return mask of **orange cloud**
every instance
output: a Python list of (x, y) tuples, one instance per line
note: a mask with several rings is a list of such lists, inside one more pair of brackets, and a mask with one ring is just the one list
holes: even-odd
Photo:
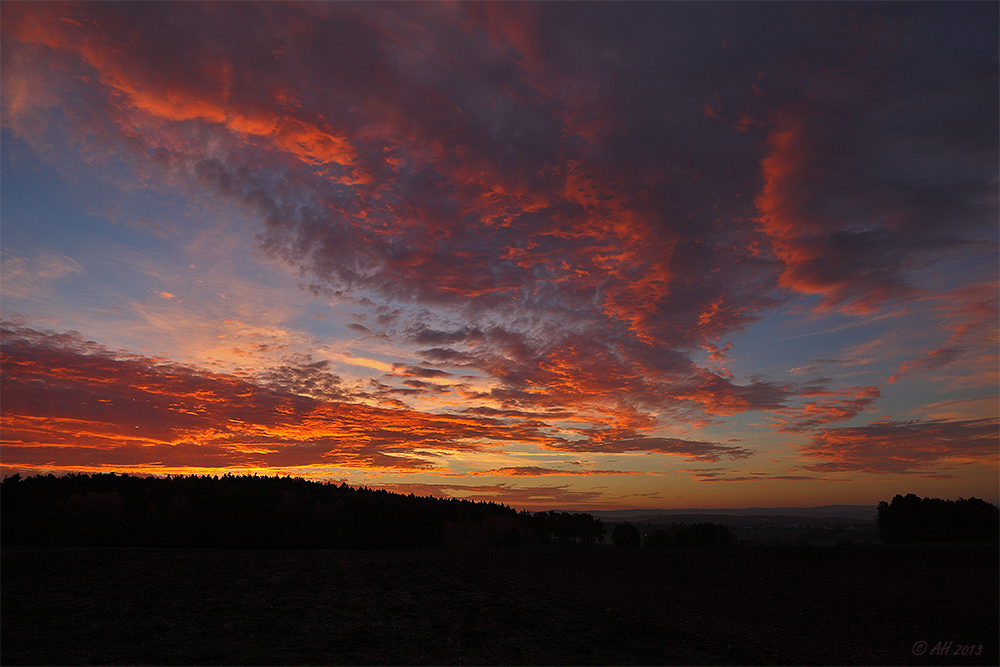
[[(645, 436), (640, 431), (655, 426), (655, 420), (627, 407), (591, 416), (594, 427), (575, 430), (583, 439), (567, 440), (565, 428), (555, 428), (551, 422), (574, 415), (558, 408), (535, 412), (472, 407), (461, 413), (425, 413), (406, 408), (384, 409), (363, 404), (319, 362), (280, 366), (263, 371), (253, 378), (215, 373), (143, 356), (112, 352), (73, 334), (45, 333), (21, 327), (3, 329), (2, 424), (6, 466), (19, 465), (26, 469), (57, 465), (69, 469), (145, 469), (149, 471), (183, 468), (256, 469), (310, 467), (393, 470), (398, 472), (441, 470), (442, 457), (449, 452), (470, 452), (524, 442), (555, 451), (654, 452), (707, 461), (751, 456), (751, 450), (717, 443)], [(530, 476), (583, 473), (525, 466), (473, 474)], [(410, 375), (434, 376), (433, 369), (414, 367), (407, 369)], [(585, 474), (626, 474), (601, 470)]]
[(556, 439), (539, 424), (500, 421), (489, 417), (422, 413), (410, 410), (386, 410), (361, 404), (319, 399), (286, 390), (314, 384), (314, 373), (301, 376), (279, 369), (264, 378), (276, 382), (272, 388), (243, 378), (208, 372), (139, 356), (116, 354), (74, 336), (6, 328), (3, 343), (2, 412), (5, 465), (37, 466), (52, 460), (68, 466), (146, 466), (150, 470), (181, 467), (280, 467), (322, 465), (329, 467), (396, 470), (435, 469), (435, 459), (414, 450), (471, 451), (509, 441), (547, 443)]
[(567, 485), (551, 486), (522, 487), (504, 483), (489, 485), (439, 484), (411, 483), (390, 483), (379, 486), (393, 492), (406, 494), (411, 493), (422, 496), (431, 495), (438, 497), (452, 497), (471, 500), (497, 502), (520, 508), (531, 509), (550, 509), (554, 506), (567, 508), (580, 507), (591, 509), (601, 502), (603, 493), (599, 491), (570, 489)]

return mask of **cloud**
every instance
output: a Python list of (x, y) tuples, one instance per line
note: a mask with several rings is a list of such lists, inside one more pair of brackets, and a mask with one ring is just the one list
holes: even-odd
[(897, 373), (889, 377), (886, 382), (890, 384), (916, 372), (925, 373), (950, 364), (962, 355), (963, 350), (955, 347), (947, 347), (931, 350), (922, 358), (901, 364)]
[(998, 295), (995, 282), (971, 284), (927, 298), (937, 311), (948, 316), (937, 324), (950, 332), (944, 346), (932, 349), (919, 358), (903, 362), (895, 373), (885, 381), (890, 384), (911, 375), (928, 373), (952, 364), (958, 359), (971, 353), (986, 352), (995, 356), (998, 339)]
[(257, 380), (267, 386), (285, 392), (308, 396), (321, 400), (345, 400), (351, 398), (351, 393), (343, 386), (342, 379), (328, 370), (330, 363), (326, 360), (316, 361), (309, 357), (299, 359), (289, 359), (290, 363), (269, 367), (255, 374)]
[(569, 418), (573, 416), (572, 412), (568, 410), (555, 408), (545, 411), (531, 412), (509, 409), (500, 409), (496, 408), (479, 406), (466, 408), (462, 411), (473, 414), (501, 418), (556, 420)]
[(592, 509), (601, 501), (604, 492), (600, 490), (580, 490), (572, 489), (567, 485), (548, 485), (524, 487), (505, 483), (488, 485), (407, 483), (388, 483), (379, 486), (395, 493), (412, 493), (423, 496), (430, 495), (437, 497), (452, 497), (485, 502), (498, 502), (519, 508), (538, 509), (550, 509), (555, 506), (570, 508), (576, 506)]
[[(138, 160), (253, 206), (266, 221), (260, 241), (272, 257), (301, 268), (315, 289), (339, 295), (372, 294), (385, 301), (460, 308), (466, 318), (505, 316), (516, 310), (548, 323), (547, 330), (576, 329), (569, 345), (547, 340), (548, 331), (520, 339), (526, 355), (559, 354), (566, 360), (563, 384), (586, 389), (594, 382), (572, 365), (585, 335), (600, 358), (635, 366), (666, 354), (687, 365), (683, 350), (755, 319), (753, 303), (767, 304), (767, 298), (751, 289), (761, 269), (722, 247), (705, 247), (664, 221), (666, 200), (636, 193), (650, 188), (645, 171), (622, 172), (619, 158), (606, 165), (561, 138), (569, 121), (555, 100), (540, 103), (534, 80), (525, 80), (506, 50), (480, 40), (477, 31), (492, 31), (476, 15), (405, 6), (388, 13), (344, 6), (324, 9), (318, 22), (294, 8), (262, 7), (239, 13), (193, 6), (132, 11), (118, 6), (9, 10), (4, 28), (8, 43), (48, 51), (99, 83), (84, 101), (111, 115), (116, 131), (139, 149)], [(508, 345), (510, 332), (495, 326), (468, 325), (451, 333), (426, 325), (412, 332), (421, 345), (471, 344), (489, 336), (493, 347)], [(505, 359), (493, 358), (501, 384), (532, 384), (525, 368), (503, 368)], [(743, 273), (743, 280), (733, 281), (688, 268), (700, 262)], [(175, 35), (157, 30), (168, 14), (174, 23), (201, 27)], [(80, 109), (78, 123), (97, 123), (97, 108)], [(403, 28), (429, 24), (434, 42)], [(357, 62), (362, 70), (326, 69), (328, 62)], [(366, 113), (351, 113), (340, 101), (353, 99)], [(152, 33), (149, 40), (128, 40), (134, 29)], [(240, 31), (248, 22), (265, 27), (261, 32)]]
[(175, 467), (290, 466), (324, 465), (329, 467), (396, 470), (433, 469), (436, 463), (415, 450), (472, 451), (506, 441), (545, 443), (557, 439), (538, 424), (499, 421), (493, 418), (380, 409), (339, 399), (351, 397), (321, 361), (275, 367), (262, 372), (258, 380), (204, 371), (162, 360), (111, 351), (74, 333), (59, 334), (9, 326), (3, 330), (3, 434), (6, 464), (37, 465), (57, 458), (65, 465)]
[(358, 323), (350, 323), (346, 325), (346, 327), (356, 332), (367, 335), (371, 335), (372, 334), (371, 330), (364, 326)]
[(689, 474), (696, 480), (702, 482), (765, 482), (769, 481), (806, 482), (829, 481), (833, 478), (827, 478), (810, 475), (779, 475), (762, 472), (751, 472), (744, 474), (740, 474), (724, 469), (685, 469), (681, 472)]
[(428, 379), (435, 378), (441, 378), (452, 377), (451, 373), (437, 369), (414, 366), (408, 366), (405, 364), (393, 364), (393, 374), (399, 376), (422, 378)]
[(78, 262), (69, 256), (50, 250), (42, 251), (32, 257), (26, 257), (4, 248), (0, 269), (2, 273), (0, 280), (3, 285), (4, 296), (8, 298), (31, 299), (42, 299), (51, 298), (53, 294), (53, 284), (75, 275), (84, 274), (84, 270)]
[(578, 475), (623, 475), (646, 474), (641, 472), (606, 470), (591, 469), (581, 470), (569, 470), (549, 468), (537, 466), (514, 466), (466, 473), (472, 476), (524, 477), (553, 476)]
[[(505, 435), (570, 449), (600, 445), (615, 451), (651, 450), (709, 460), (745, 455), (743, 449), (648, 436), (663, 420), (696, 424), (749, 411), (774, 411), (796, 429), (828, 424), (868, 409), (875, 394), (824, 397), (794, 409), (801, 387), (762, 377), (738, 378), (698, 363), (704, 349), (720, 362), (727, 341), (789, 299), (809, 294), (824, 308), (871, 315), (898, 301), (928, 294), (912, 274), (942, 256), (994, 238), (996, 213), (997, 89), (993, 5), (932, 6), (890, 5), (853, 13), (826, 6), (754, 5), (717, 8), (694, 3), (288, 4), (3, 4), (4, 125), (47, 155), (81, 137), (87, 160), (129, 161), (140, 182), (162, 183), (245, 205), (259, 221), (257, 241), (268, 258), (293, 268), (310, 291), (355, 304), (372, 318), (348, 328), (392, 343), (420, 359), (399, 364), (329, 351), (330, 358), (407, 378), (373, 392), (404, 409), (403, 398), (430, 395), (429, 379), (448, 380), (466, 401), (513, 415), (566, 413), (591, 426), (581, 445), (514, 423)], [(321, 368), (274, 369), (272, 390), (332, 398), (344, 389)], [(483, 376), (483, 383), (464, 385), (445, 368)]]
[(591, 437), (584, 441), (568, 443), (558, 443), (543, 445), (547, 449), (580, 452), (646, 452), (681, 456), (691, 460), (715, 462), (723, 458), (738, 460), (751, 457), (755, 452), (746, 448), (711, 442), (688, 440), (676, 438), (646, 436), (616, 437), (613, 430), (605, 432), (591, 431)]
[(176, 225), (169, 221), (163, 222), (158, 222), (146, 217), (145, 217), (126, 223), (130, 226), (136, 229), (145, 230), (154, 236), (161, 239), (166, 239), (168, 236), (177, 232)]
[(995, 394), (965, 399), (943, 401), (922, 406), (920, 411), (931, 419), (960, 420), (980, 418), (984, 415), (995, 414), (1000, 403), (1000, 395)]
[[(404, 471), (440, 470), (442, 454), (481, 451), (512, 443), (529, 444), (556, 451), (620, 452), (651, 452), (707, 461), (747, 458), (751, 450), (712, 442), (640, 436), (634, 429), (610, 428), (584, 430), (587, 439), (567, 440), (551, 423), (568, 415), (561, 411), (526, 412), (470, 407), (459, 414), (419, 412), (405, 407), (377, 408), (359, 401), (371, 398), (329, 371), (329, 361), (287, 356), (283, 364), (240, 375), (214, 373), (165, 360), (112, 351), (73, 332), (59, 334), (8, 324), (3, 330), (3, 434), (6, 465), (39, 466), (57, 459), (70, 469), (142, 468), (148, 470), (317, 467)], [(546, 474), (626, 474), (618, 471), (549, 469), (532, 466), (513, 466), (475, 474), (541, 475)], [(608, 416), (609, 424), (643, 424), (647, 419), (636, 413)]]
[(391, 372), (394, 367), (390, 364), (379, 360), (366, 358), (352, 354), (348, 352), (340, 353), (333, 353), (320, 350), (320, 353), (335, 361), (346, 364), (374, 369), (385, 372)]
[(810, 444), (798, 447), (799, 452), (806, 457), (823, 461), (805, 467), (816, 472), (858, 471), (882, 474), (915, 473), (932, 474), (969, 461), (996, 466), (999, 421), (994, 417), (968, 420), (951, 420), (879, 421), (860, 427), (821, 429), (812, 436)]
[[(788, 80), (771, 89), (766, 77), (761, 89), (774, 104), (767, 114), (769, 154), (761, 163), (762, 189), (756, 200), (761, 230), (767, 235), (771, 250), (783, 266), (779, 284), (794, 291), (820, 296), (822, 308), (869, 315), (884, 305), (924, 293), (907, 275), (916, 267), (948, 253), (995, 237), (995, 157), (999, 142), (995, 106), (974, 103), (980, 95), (997, 97), (995, 49), (973, 39), (960, 46), (947, 43), (949, 31), (973, 15), (939, 16), (931, 7), (897, 15), (873, 15), (866, 23), (844, 31), (830, 29), (845, 38), (844, 47), (824, 61), (806, 62), (801, 82), (792, 89)], [(969, 22), (968, 29), (977, 34), (979, 29)]]
[(458, 330), (449, 332), (423, 328), (410, 334), (414, 342), (421, 346), (432, 345), (451, 345), (462, 342), (479, 340), (484, 337), (484, 333), (477, 328), (464, 327)]
[(806, 401), (798, 406), (774, 411), (776, 415), (784, 415), (780, 417), (773, 417), (779, 424), (779, 430), (786, 432), (798, 432), (824, 425), (849, 420), (866, 411), (870, 410), (881, 396), (881, 390), (875, 386), (849, 388), (836, 392), (819, 389), (805, 389), (798, 393), (802, 397), (822, 396), (819, 400)]

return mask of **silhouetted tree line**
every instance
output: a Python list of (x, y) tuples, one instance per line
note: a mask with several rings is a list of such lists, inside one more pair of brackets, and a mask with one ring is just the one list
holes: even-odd
[(879, 501), (877, 508), (877, 521), (880, 539), (888, 543), (973, 541), (997, 540), (1000, 535), (1000, 509), (979, 498), (959, 499), (955, 501), (932, 498), (921, 498), (912, 493), (905, 496), (897, 494), (890, 503)]
[(592, 545), (598, 542), (603, 543), (606, 530), (602, 521), (586, 513), (574, 513), (550, 511), (532, 514), (525, 512), (521, 513), (522, 522), (533, 537), (546, 543), (564, 545)]
[(0, 541), (5, 546), (118, 546), (238, 548), (377, 548), (459, 546), (512, 547), (536, 544), (590, 544), (603, 539), (604, 531), (601, 521), (588, 514), (518, 512), (503, 504), (390, 493), (384, 490), (309, 481), (301, 478), (257, 476), (206, 476), (142, 477), (110, 473), (6, 477), (0, 485)]

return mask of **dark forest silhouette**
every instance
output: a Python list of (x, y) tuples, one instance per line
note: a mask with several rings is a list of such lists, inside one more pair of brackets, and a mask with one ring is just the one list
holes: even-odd
[(118, 546), (242, 548), (372, 548), (449, 546), (512, 547), (532, 544), (589, 545), (604, 541), (604, 524), (591, 515), (562, 512), (518, 512), (504, 504), (391, 493), (383, 490), (275, 476), (206, 476), (142, 477), (110, 473), (6, 477), (0, 485), (2, 528), (0, 538), (4, 546)]
[[(276, 476), (203, 476), (143, 477), (110, 473), (6, 477), (0, 484), (0, 541), (5, 546), (92, 546), (243, 548), (345, 548), (578, 546), (602, 545), (610, 528), (612, 545), (623, 547), (731, 547), (743, 544), (727, 525), (712, 523), (675, 523), (642, 533), (627, 522), (608, 525), (588, 513), (517, 511), (504, 504), (392, 493), (384, 490)], [(979, 499), (940, 500), (907, 495), (877, 504), (879, 537), (886, 543), (997, 540), (1000, 524), (997, 507)]]
[(877, 520), (880, 538), (888, 543), (976, 541), (997, 540), (1000, 535), (1000, 509), (978, 498), (960, 499), (955, 501), (932, 498), (921, 498), (914, 494), (897, 495), (890, 502), (882, 501), (877, 504)]

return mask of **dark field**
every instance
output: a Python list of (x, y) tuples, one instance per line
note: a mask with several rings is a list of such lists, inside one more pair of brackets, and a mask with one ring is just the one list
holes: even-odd
[(893, 548), (623, 549), (608, 547), (516, 550), (292, 551), (129, 549), (11, 549), (3, 550), (0, 661), (5, 664), (836, 664), (997, 665), (998, 661), (998, 553), (995, 545), (913, 545)]

